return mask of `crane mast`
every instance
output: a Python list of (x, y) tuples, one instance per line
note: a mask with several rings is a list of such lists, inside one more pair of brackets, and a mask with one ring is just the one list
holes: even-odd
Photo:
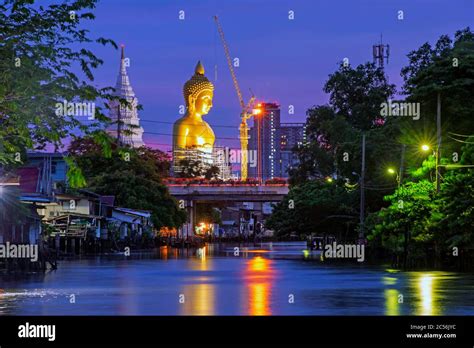
[(224, 33), (217, 16), (213, 16), (217, 26), (217, 27), (224, 49), (227, 62), (231, 75), (234, 87), (236, 91), (242, 111), (241, 112), (241, 122), (239, 128), (239, 137), (241, 145), (241, 180), (247, 180), (248, 174), (248, 127), (247, 120), (252, 117), (252, 113), (250, 111), (255, 100), (255, 98), (253, 95), (247, 105), (245, 105), (241, 91), (235, 73), (233, 66), (231, 57), (228, 46), (225, 39)]

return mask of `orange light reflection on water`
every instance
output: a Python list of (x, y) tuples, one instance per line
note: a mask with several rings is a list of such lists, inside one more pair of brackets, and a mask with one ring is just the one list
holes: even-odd
[(245, 281), (246, 281), (249, 293), (249, 306), (248, 315), (272, 315), (270, 304), (271, 296), (271, 290), (274, 273), (272, 267), (272, 260), (267, 259), (260, 256), (256, 256), (248, 261), (245, 273)]
[[(199, 276), (195, 280), (195, 284), (184, 285), (182, 289), (181, 293), (185, 295), (185, 301), (181, 306), (181, 314), (186, 315), (215, 315), (216, 313), (215, 303), (216, 291), (215, 284), (211, 282), (211, 278), (204, 274)], [(208, 259), (207, 256), (208, 251), (207, 247), (196, 249), (195, 254), (195, 258), (189, 259), (189, 268), (195, 271), (204, 272), (212, 270), (212, 259)]]

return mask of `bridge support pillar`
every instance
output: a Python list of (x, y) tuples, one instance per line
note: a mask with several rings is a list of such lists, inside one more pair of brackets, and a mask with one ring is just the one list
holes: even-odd
[(194, 236), (194, 227), (196, 224), (196, 203), (192, 200), (187, 200), (186, 203), (186, 207), (188, 218), (187, 222), (184, 227), (183, 230), (183, 236), (181, 236), (185, 239), (188, 239)]

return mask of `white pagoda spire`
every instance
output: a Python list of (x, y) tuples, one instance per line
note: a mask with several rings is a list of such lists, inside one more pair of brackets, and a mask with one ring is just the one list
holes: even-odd
[[(124, 45), (121, 45), (121, 58), (120, 69), (113, 95), (125, 99), (129, 104), (129, 106), (121, 106), (118, 100), (114, 100), (109, 102), (110, 111), (109, 116), (111, 119), (112, 123), (107, 129), (108, 134), (115, 138), (119, 138), (119, 142), (125, 145), (129, 145), (133, 147), (139, 147), (144, 145), (142, 137), (144, 131), (142, 127), (140, 127), (137, 108), (138, 102), (130, 83), (126, 68), (126, 60), (124, 54)], [(120, 124), (117, 122), (120, 118)], [(117, 135), (120, 131), (120, 136)]]

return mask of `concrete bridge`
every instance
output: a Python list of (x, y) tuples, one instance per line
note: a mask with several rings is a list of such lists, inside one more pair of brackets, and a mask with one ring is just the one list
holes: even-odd
[(217, 185), (201, 184), (190, 184), (186, 185), (174, 184), (167, 184), (170, 194), (177, 199), (180, 207), (186, 209), (188, 214), (188, 222), (181, 229), (180, 234), (184, 237), (194, 235), (194, 227), (196, 224), (196, 207), (198, 203), (225, 202), (233, 203), (242, 202), (280, 202), (288, 192), (288, 185), (231, 185), (221, 184)]
[(211, 185), (205, 185), (201, 184), (187, 185), (169, 184), (168, 187), (172, 196), (179, 200), (205, 202), (211, 202), (209, 201), (220, 202), (224, 201), (231, 202), (278, 202), (282, 200), (284, 196), (288, 194), (288, 185)]

